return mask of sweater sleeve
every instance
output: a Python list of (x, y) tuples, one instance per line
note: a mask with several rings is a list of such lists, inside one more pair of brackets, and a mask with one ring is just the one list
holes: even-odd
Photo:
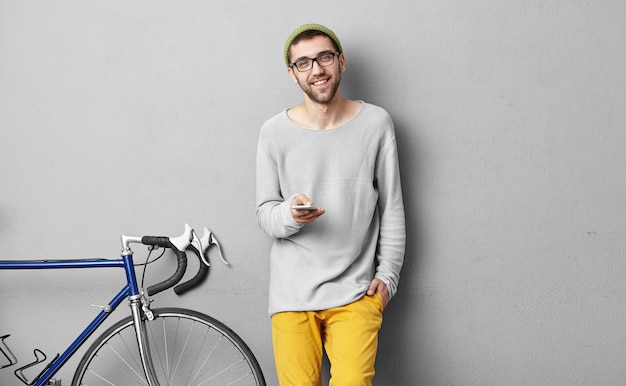
[(376, 181), (379, 194), (378, 208), (380, 217), (380, 227), (377, 254), (377, 263), (375, 276), (387, 284), (390, 296), (394, 296), (397, 291), (400, 272), (404, 259), (406, 236), (404, 207), (402, 194), (396, 141), (394, 136), (387, 143), (382, 151), (376, 171)]
[(256, 215), (258, 225), (265, 233), (274, 238), (286, 238), (298, 232), (301, 227), (291, 216), (290, 203), (294, 197), (289, 197), (285, 200), (281, 193), (279, 177), (275, 164), (267, 154), (259, 147), (257, 151), (257, 169), (256, 174), (257, 200)]

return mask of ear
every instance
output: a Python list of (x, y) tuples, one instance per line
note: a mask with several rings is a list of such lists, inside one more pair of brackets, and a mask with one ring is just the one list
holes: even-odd
[(343, 53), (340, 53), (339, 58), (338, 56), (340, 66), (338, 67), (340, 68), (340, 72), (345, 72), (345, 57)]
[(292, 68), (290, 66), (288, 69), (288, 73), (292, 79), (292, 81), (295, 83), (293, 84), (298, 84), (298, 81), (294, 72)]

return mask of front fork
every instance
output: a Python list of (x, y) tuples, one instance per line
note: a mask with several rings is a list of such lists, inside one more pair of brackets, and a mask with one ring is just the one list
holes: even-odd
[(149, 386), (159, 386), (159, 384), (155, 371), (150, 351), (147, 330), (145, 323), (150, 320), (154, 320), (154, 315), (149, 306), (149, 299), (141, 294), (130, 297), (130, 304), (134, 327), (142, 365), (144, 372), (146, 378)]

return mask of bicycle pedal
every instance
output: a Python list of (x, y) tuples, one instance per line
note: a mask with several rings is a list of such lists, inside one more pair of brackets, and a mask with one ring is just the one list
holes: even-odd
[(60, 380), (52, 379), (45, 385), (50, 386), (62, 386), (62, 381)]

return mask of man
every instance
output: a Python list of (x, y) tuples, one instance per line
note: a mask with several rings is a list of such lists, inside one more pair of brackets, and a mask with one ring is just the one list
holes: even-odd
[(405, 223), (394, 128), (390, 117), (382, 108), (360, 101), (341, 98), (340, 81), (347, 64), (340, 41), (330, 29), (318, 24), (306, 24), (296, 29), (285, 44), (285, 59), (290, 77), (303, 90), (304, 102), (267, 120), (260, 132), (257, 157), (257, 218), (259, 226), (274, 239), (270, 259), (269, 313), (272, 317), (272, 332), (277, 373), (280, 385), (320, 385), (322, 356), (324, 348), (331, 364), (331, 386), (371, 385), (383, 310), (396, 291), (405, 248)]

